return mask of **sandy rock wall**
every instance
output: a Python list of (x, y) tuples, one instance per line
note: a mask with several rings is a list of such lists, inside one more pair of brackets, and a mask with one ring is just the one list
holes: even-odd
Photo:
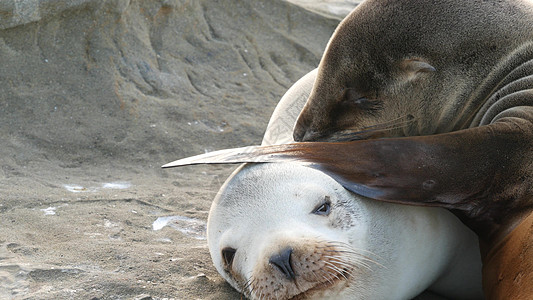
[(137, 166), (161, 163), (182, 156), (224, 147), (244, 145), (259, 142), (271, 111), (282, 93), (300, 76), (315, 66), (337, 21), (321, 17), (282, 1), (138, 1), (120, 0), (98, 1), (84, 0), (73, 1), (29, 0), (4, 3), (0, 5), (0, 65), (0, 132), (6, 139), (0, 148), (6, 172), (29, 164), (54, 162), (62, 167), (75, 168), (107, 162), (123, 161)]

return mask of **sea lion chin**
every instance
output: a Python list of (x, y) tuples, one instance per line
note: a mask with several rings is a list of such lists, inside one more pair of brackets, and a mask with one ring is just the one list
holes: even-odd
[[(454, 0), (430, 1), (366, 0), (341, 22), (328, 44), (319, 66), (316, 82), (294, 128), (294, 141), (343, 141), (374, 138), (438, 134), (488, 124), (495, 116), (494, 111), (500, 112), (511, 106), (518, 106), (517, 97), (504, 98), (532, 84), (533, 78), (526, 78), (532, 68), (520, 65), (530, 62), (533, 37), (533, 9), (530, 1), (460, 1)], [(508, 83), (514, 83), (514, 88), (504, 89)], [(521, 100), (522, 104), (529, 105), (533, 103)]]

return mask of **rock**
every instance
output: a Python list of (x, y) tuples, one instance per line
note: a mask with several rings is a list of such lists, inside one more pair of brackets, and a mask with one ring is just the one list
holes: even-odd
[(38, 21), (62, 12), (63, 11), (71, 8), (75, 8), (90, 2), (98, 2), (95, 0), (20, 0), (16, 1), (4, 1), (0, 2), (0, 29), (5, 29), (22, 25)]
[(137, 296), (133, 299), (136, 300), (151, 300), (153, 299), (150, 295), (146, 294), (142, 294)]
[(349, 13), (359, 4), (363, 1), (361, 0), (325, 0), (321, 1), (311, 0), (286, 0), (292, 3), (299, 5), (309, 10), (328, 17), (336, 18), (340, 20), (342, 19)]
[[(23, 167), (32, 164), (53, 164), (53, 174), (40, 175), (47, 181), (54, 173), (100, 164), (117, 164), (143, 170), (148, 166), (155, 168), (178, 157), (259, 142), (271, 112), (282, 94), (295, 80), (317, 65), (328, 39), (338, 21), (322, 17), (283, 1), (238, 1), (234, 0), (216, 1), (129, 1), (125, 0), (91, 1), (23, 0), (1, 4), (2, 17), (0, 36), (0, 132), (6, 139), (0, 147), (0, 163), (5, 171), (0, 177), (29, 175)], [(33, 169), (48, 169), (42, 165)]]

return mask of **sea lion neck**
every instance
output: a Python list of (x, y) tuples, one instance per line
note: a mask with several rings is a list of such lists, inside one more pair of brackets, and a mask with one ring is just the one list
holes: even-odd
[(525, 105), (532, 105), (533, 101), (527, 99), (517, 100), (520, 96), (520, 92), (528, 90), (533, 86), (533, 42), (527, 42), (522, 45), (501, 59), (496, 65), (492, 71), (483, 81), (472, 94), (468, 102), (472, 104), (472, 112), (462, 125), (463, 128), (480, 126), (490, 124), (499, 112), (514, 106)]

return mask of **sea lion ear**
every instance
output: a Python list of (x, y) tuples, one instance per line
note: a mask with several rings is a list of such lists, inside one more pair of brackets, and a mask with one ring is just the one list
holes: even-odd
[(401, 61), (400, 66), (401, 70), (406, 76), (408, 80), (415, 79), (418, 75), (426, 73), (431, 73), (437, 70), (430, 64), (424, 60), (419, 58), (414, 59), (410, 59), (405, 59)]

